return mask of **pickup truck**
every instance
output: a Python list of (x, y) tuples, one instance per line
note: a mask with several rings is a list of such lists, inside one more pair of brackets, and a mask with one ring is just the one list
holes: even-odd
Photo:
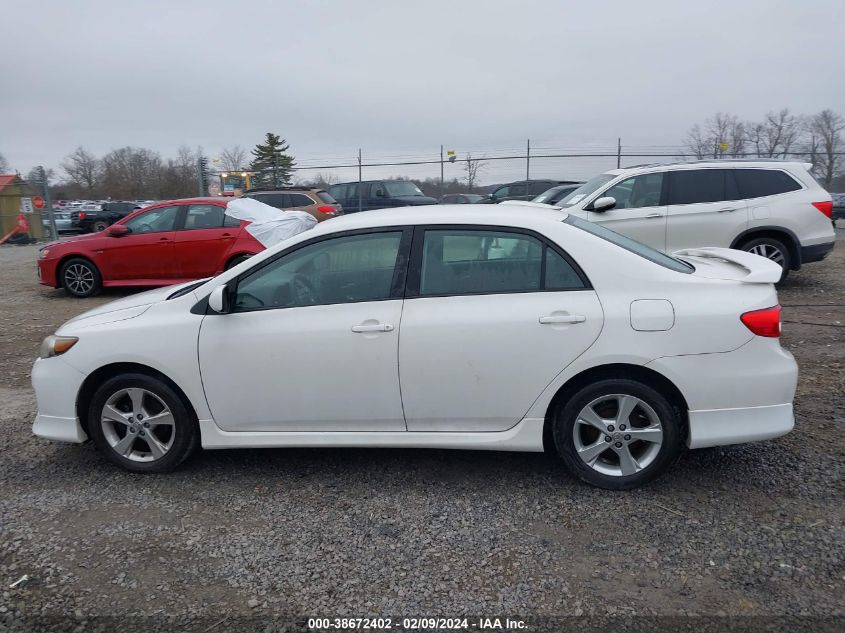
[(73, 229), (85, 233), (100, 232), (118, 220), (138, 209), (142, 206), (134, 202), (107, 202), (100, 205), (84, 205), (78, 210), (71, 211), (71, 225)]

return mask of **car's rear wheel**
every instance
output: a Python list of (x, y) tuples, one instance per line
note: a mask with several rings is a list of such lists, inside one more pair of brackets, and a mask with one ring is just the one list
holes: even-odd
[(553, 431), (556, 449), (568, 469), (582, 480), (599, 487), (617, 490), (633, 488), (646, 483), (661, 474), (679, 455), (683, 447), (682, 425), (678, 414), (667, 399), (650, 386), (637, 381), (625, 379), (606, 379), (582, 388), (557, 409), (553, 422)]
[(130, 471), (160, 473), (171, 471), (184, 461), (200, 442), (196, 419), (173, 388), (164, 381), (142, 374), (125, 374), (110, 379), (99, 388), (92, 398), (88, 414), (88, 432), (99, 451), (110, 461)]
[(69, 295), (80, 298), (90, 297), (100, 292), (102, 288), (102, 278), (98, 269), (91, 261), (81, 258), (72, 258), (62, 264), (59, 275), (61, 285)]
[(770, 237), (759, 237), (748, 241), (742, 244), (741, 249), (742, 250), (767, 258), (781, 266), (783, 271), (780, 279), (781, 283), (787, 276), (791, 268), (791, 259), (789, 251), (785, 244), (778, 240)]
[(106, 221), (102, 220), (99, 220), (94, 222), (93, 227), (94, 232), (100, 232), (105, 230), (109, 225)]

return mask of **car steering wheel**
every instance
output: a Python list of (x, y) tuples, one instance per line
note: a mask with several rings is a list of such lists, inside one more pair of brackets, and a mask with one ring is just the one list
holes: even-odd
[(290, 282), (292, 298), (296, 305), (316, 305), (319, 301), (318, 296), (314, 285), (308, 278), (300, 274), (295, 274)]

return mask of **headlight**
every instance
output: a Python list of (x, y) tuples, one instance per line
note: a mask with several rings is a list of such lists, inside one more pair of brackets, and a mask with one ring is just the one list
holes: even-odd
[(44, 248), (40, 250), (40, 255), (39, 255), (41, 259), (48, 257), (50, 251), (46, 248)]
[(51, 335), (44, 339), (41, 345), (40, 354), (40, 358), (48, 358), (62, 354), (66, 352), (78, 342), (78, 337), (70, 337)]

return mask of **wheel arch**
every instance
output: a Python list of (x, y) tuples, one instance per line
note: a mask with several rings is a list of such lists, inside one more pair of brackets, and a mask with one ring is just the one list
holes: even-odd
[(543, 447), (546, 452), (555, 452), (552, 430), (553, 422), (555, 413), (559, 407), (583, 387), (595, 382), (606, 379), (633, 379), (644, 383), (657, 390), (666, 397), (679, 415), (682, 423), (682, 436), (685, 443), (688, 437), (688, 405), (683, 395), (676, 385), (664, 375), (652, 369), (639, 365), (623, 363), (613, 363), (589, 368), (573, 376), (558, 389), (547, 407), (543, 430)]
[(67, 262), (72, 259), (82, 259), (88, 262), (97, 269), (102, 281), (103, 279), (103, 274), (102, 270), (92, 258), (86, 255), (77, 253), (73, 253), (62, 256), (56, 264), (56, 288), (63, 288), (62, 274), (62, 269)]
[(86, 434), (90, 436), (88, 428), (88, 411), (93, 397), (98, 388), (108, 379), (122, 374), (133, 373), (146, 375), (164, 382), (176, 392), (190, 413), (197, 420), (196, 410), (184, 391), (178, 384), (165, 374), (144, 364), (131, 362), (119, 362), (102, 366), (88, 375), (83, 382), (78, 392), (76, 402), (76, 413), (82, 427)]
[(737, 248), (742, 244), (751, 240), (764, 237), (768, 237), (783, 242), (789, 251), (791, 263), (790, 270), (799, 270), (801, 266), (801, 253), (800, 242), (795, 234), (791, 230), (784, 227), (776, 226), (761, 226), (745, 230), (736, 237), (731, 244), (729, 248)]
[(235, 254), (231, 254), (225, 262), (223, 270), (227, 270), (232, 267), (237, 260), (242, 259), (246, 259), (250, 258), (256, 254), (254, 253), (243, 251)]

